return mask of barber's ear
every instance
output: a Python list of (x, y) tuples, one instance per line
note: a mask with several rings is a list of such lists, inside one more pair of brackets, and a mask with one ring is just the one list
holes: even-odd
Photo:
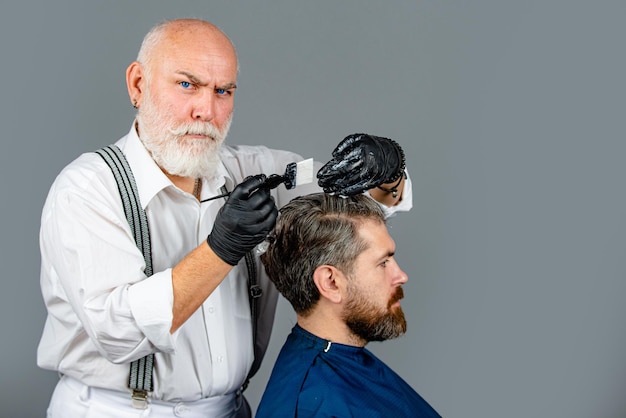
[(314, 272), (313, 278), (317, 288), (321, 296), (333, 303), (339, 303), (343, 300), (343, 296), (345, 280), (343, 273), (335, 267), (327, 265), (321, 265), (323, 266), (318, 266)]
[(135, 61), (130, 64), (126, 71), (126, 80), (129, 97), (133, 106), (137, 107), (140, 105), (141, 101), (144, 91), (145, 75), (143, 67), (139, 62)]

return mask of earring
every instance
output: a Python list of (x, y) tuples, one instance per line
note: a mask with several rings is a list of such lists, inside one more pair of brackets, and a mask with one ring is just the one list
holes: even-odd
[(138, 109), (137, 100), (135, 99), (133, 99), (133, 103), (132, 104), (133, 108)]

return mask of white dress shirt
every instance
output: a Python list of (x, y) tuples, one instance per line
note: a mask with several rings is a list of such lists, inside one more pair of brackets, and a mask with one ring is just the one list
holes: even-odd
[[(124, 213), (116, 182), (107, 164), (96, 153), (85, 153), (67, 166), (58, 176), (52, 186), (43, 209), (40, 234), (41, 263), (41, 287), (48, 314), (37, 354), (39, 366), (66, 374), (90, 386), (128, 392), (129, 363), (150, 353), (155, 353), (153, 398), (166, 401), (191, 401), (235, 392), (241, 386), (253, 361), (251, 318), (248, 299), (245, 260), (239, 263), (193, 315), (174, 333), (170, 335), (173, 301), (171, 268), (208, 237), (223, 199), (201, 203), (193, 196), (177, 188), (155, 164), (139, 139), (133, 126), (129, 133), (117, 142), (130, 164), (149, 223), (154, 275), (146, 277), (143, 256), (136, 246)], [(230, 190), (247, 176), (258, 174), (283, 174), (288, 163), (303, 160), (298, 154), (259, 146), (222, 146), (220, 174), (213, 180), (203, 179), (201, 200), (218, 195), (223, 184)], [(263, 292), (260, 307), (260, 343), (266, 346), (273, 321), (277, 294), (256, 258)], [(321, 190), (315, 182), (288, 190), (281, 186), (271, 191), (279, 208), (295, 196)], [(412, 204), (410, 179), (406, 181), (402, 204), (393, 208), (393, 212), (409, 210)]]

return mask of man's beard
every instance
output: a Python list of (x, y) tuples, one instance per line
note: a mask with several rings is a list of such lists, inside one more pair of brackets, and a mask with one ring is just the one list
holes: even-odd
[(381, 308), (373, 303), (360, 291), (355, 287), (350, 286), (351, 295), (346, 305), (344, 317), (344, 321), (351, 331), (358, 337), (368, 342), (373, 341), (382, 341), (400, 336), (406, 332), (407, 324), (401, 307), (392, 307), (391, 305), (403, 298), (403, 289), (398, 287), (385, 308)]
[[(145, 97), (137, 116), (138, 126), (141, 140), (157, 165), (169, 174), (178, 176), (195, 178), (215, 176), (220, 163), (219, 150), (228, 132), (232, 119), (232, 113), (225, 123), (221, 131), (214, 125), (209, 122), (202, 122), (198, 121), (177, 123), (169, 116), (174, 112), (168, 112), (168, 109), (160, 110), (147, 91)], [(207, 136), (207, 138), (195, 138), (185, 137), (186, 134)]]

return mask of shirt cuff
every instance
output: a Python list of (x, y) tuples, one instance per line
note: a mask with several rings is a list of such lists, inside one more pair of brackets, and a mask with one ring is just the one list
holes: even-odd
[[(397, 205), (390, 207), (380, 203), (380, 205), (384, 212), (386, 218), (390, 218), (398, 212), (407, 212), (411, 210), (413, 205), (412, 190), (412, 185), (408, 170), (406, 170), (406, 176), (402, 193), (402, 199)], [(365, 192), (371, 197), (369, 190)]]
[(152, 344), (156, 347), (158, 351), (170, 353), (174, 351), (175, 338), (170, 332), (173, 316), (172, 312), (173, 306), (173, 297), (172, 274), (171, 268), (157, 273), (129, 287), (128, 293), (130, 308), (138, 327)]

